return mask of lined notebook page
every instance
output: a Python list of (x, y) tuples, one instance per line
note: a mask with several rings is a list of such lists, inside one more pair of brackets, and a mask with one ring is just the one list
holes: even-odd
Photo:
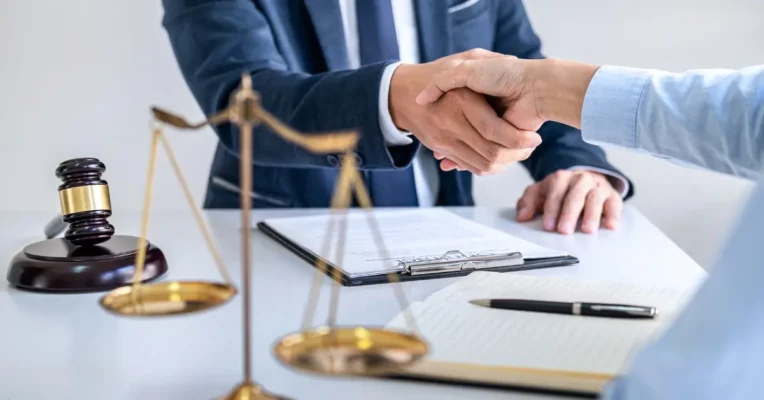
[[(647, 340), (671, 319), (689, 295), (689, 290), (664, 289), (618, 284), (586, 282), (566, 279), (548, 278), (486, 272), (476, 272), (432, 295), (424, 301), (412, 304), (412, 309), (422, 335), (431, 345), (430, 360), (448, 362), (615, 374), (625, 367), (634, 349)], [(490, 309), (469, 304), (470, 299), (503, 297), (563, 301), (626, 303), (659, 307), (660, 315), (656, 320), (632, 320), (588, 317)], [(400, 314), (388, 326), (405, 330), (405, 322)]]
[[(316, 255), (328, 260), (350, 276), (369, 276), (399, 270), (398, 260), (431, 260), (443, 256), (446, 252), (457, 250), (467, 255), (521, 252), (525, 258), (537, 258), (563, 256), (568, 253), (543, 247), (506, 233), (483, 225), (439, 208), (421, 208), (410, 210), (372, 210), (385, 246), (389, 252), (389, 259), (382, 258), (368, 222), (367, 211), (350, 210), (346, 216), (347, 226), (343, 262), (339, 263), (335, 251), (324, 252), (323, 245), (331, 217), (327, 215), (268, 219), (264, 221), (272, 229)], [(335, 249), (338, 238), (336, 227), (334, 239), (329, 249)], [(338, 223), (341, 217), (336, 215)]]

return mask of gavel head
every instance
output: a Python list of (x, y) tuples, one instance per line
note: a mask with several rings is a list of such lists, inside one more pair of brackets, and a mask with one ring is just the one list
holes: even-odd
[(63, 182), (58, 188), (62, 216), (64, 221), (70, 225), (64, 236), (70, 243), (78, 246), (99, 244), (108, 240), (114, 235), (114, 227), (108, 223), (107, 218), (112, 215), (108, 183), (100, 178), (105, 170), (105, 165), (96, 158), (78, 158), (62, 162), (56, 170), (56, 174)]

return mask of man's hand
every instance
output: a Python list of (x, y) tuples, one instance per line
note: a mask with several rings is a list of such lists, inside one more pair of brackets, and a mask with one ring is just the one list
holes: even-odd
[(457, 66), (464, 61), (474, 59), (485, 59), (504, 56), (484, 50), (478, 49), (440, 59), (430, 63), (414, 65), (401, 64), (394, 72), (390, 86), (389, 105), (393, 122), (399, 129), (410, 132), (420, 140), (425, 146), (455, 162), (461, 168), (466, 169), (477, 175), (482, 175), (501, 172), (512, 163), (526, 159), (541, 142), (540, 136), (532, 129), (518, 129), (509, 122), (501, 118), (487, 101), (486, 97), (467, 89), (453, 90), (443, 95), (441, 100), (434, 104), (418, 105), (415, 100), (433, 75)]
[(582, 217), (581, 230), (587, 233), (595, 233), (599, 228), (604, 215), (604, 226), (609, 229), (617, 228), (623, 205), (620, 194), (615, 190), (606, 177), (599, 173), (581, 170), (575, 171), (560, 170), (548, 176), (543, 180), (528, 187), (518, 201), (516, 212), (518, 221), (525, 222), (531, 220), (539, 213), (543, 213), (543, 221), (544, 229), (548, 231), (557, 231), (564, 234), (570, 234), (575, 231), (579, 218)]
[(417, 104), (424, 105), (433, 103), (452, 90), (460, 88), (468, 88), (478, 93), (498, 97), (508, 109), (503, 117), (519, 129), (536, 131), (545, 121), (554, 121), (580, 128), (581, 111), (587, 88), (598, 67), (593, 65), (551, 59), (537, 60), (525, 60), (510, 56), (503, 56), (472, 60), (465, 60), (452, 67), (436, 74), (417, 98)]

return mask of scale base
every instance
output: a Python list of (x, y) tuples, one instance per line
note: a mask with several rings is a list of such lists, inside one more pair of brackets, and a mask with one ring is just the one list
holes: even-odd
[(247, 383), (245, 382), (236, 387), (236, 388), (220, 400), (291, 400), (290, 398), (276, 395), (267, 392), (260, 386), (251, 382)]
[[(9, 283), (20, 289), (33, 291), (57, 293), (71, 293), (108, 291), (118, 287), (132, 283), (135, 267), (135, 261), (138, 251), (139, 237), (115, 235), (108, 240), (97, 245), (83, 246), (76, 246), (61, 237), (38, 242), (28, 245), (11, 260), (7, 275)], [(168, 268), (164, 254), (159, 248), (147, 242), (146, 260), (143, 274), (144, 282), (152, 281), (166, 273)]]

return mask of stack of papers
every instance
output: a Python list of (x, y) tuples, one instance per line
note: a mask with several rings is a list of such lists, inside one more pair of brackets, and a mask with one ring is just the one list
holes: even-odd
[[(694, 288), (665, 288), (486, 272), (476, 272), (420, 301), (413, 303), (410, 310), (417, 323), (421, 335), (431, 346), (427, 358), (404, 373), (423, 378), (435, 378), (456, 381), (462, 380), (502, 385), (503, 384), (584, 391), (595, 393), (609, 380), (626, 368), (634, 352), (656, 335), (677, 313), (690, 297)], [(656, 319), (619, 319), (494, 309), (472, 305), (470, 299), (506, 298), (574, 302), (595, 302), (629, 304), (658, 307), (660, 314)], [(387, 327), (409, 332), (401, 312)]]
[(376, 209), (372, 211), (387, 253), (385, 257), (376, 242), (370, 225), (367, 210), (349, 210), (346, 216), (335, 215), (337, 223), (344, 217), (346, 222), (346, 239), (342, 256), (334, 253), (338, 238), (338, 225), (334, 229), (335, 234), (328, 247), (324, 244), (332, 215), (267, 219), (263, 222), (267, 227), (318, 258), (327, 260), (349, 277), (359, 277), (385, 274), (402, 270), (401, 261), (424, 261), (435, 260), (452, 251), (458, 251), (467, 256), (499, 254), (518, 252), (526, 259), (546, 258), (566, 256), (566, 252), (546, 248), (462, 217), (441, 208), (404, 210), (384, 210)]

